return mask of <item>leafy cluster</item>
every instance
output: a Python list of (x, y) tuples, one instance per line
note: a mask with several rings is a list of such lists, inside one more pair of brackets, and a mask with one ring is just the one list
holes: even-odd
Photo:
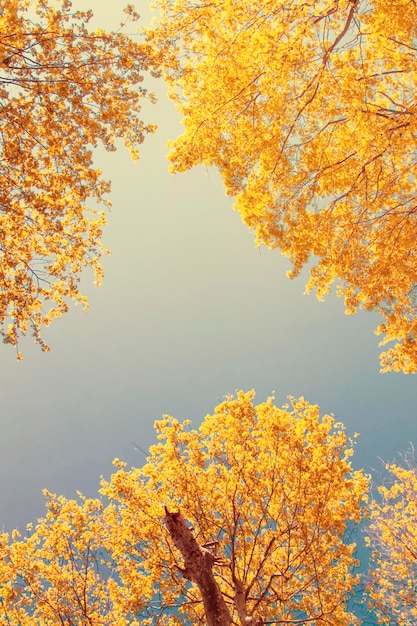
[[(109, 190), (109, 183), (101, 178), (101, 172), (93, 167), (92, 150), (99, 142), (108, 150), (115, 150), (115, 140), (122, 139), (135, 157), (145, 134), (153, 130), (139, 119), (140, 103), (147, 91), (142, 87), (143, 71), (149, 69), (148, 46), (134, 42), (132, 38), (120, 32), (107, 33), (88, 29), (92, 12), (72, 11), (70, 0), (9, 0), (2, 4), (0, 19), (0, 159), (0, 332), (5, 342), (17, 346), (20, 335), (30, 330), (43, 349), (49, 349), (41, 337), (41, 328), (66, 311), (70, 299), (87, 307), (87, 300), (78, 289), (80, 272), (87, 266), (93, 268), (96, 283), (100, 284), (102, 276), (100, 257), (106, 250), (101, 242), (102, 228), (106, 220), (104, 212), (96, 203), (107, 204), (105, 196)], [(129, 8), (127, 19), (134, 21), (138, 16)]]
[(347, 314), (362, 308), (379, 313), (384, 319), (375, 332), (384, 336), (381, 343), (398, 342), (381, 355), (382, 371), (417, 372), (417, 272), (415, 244), (417, 234), (415, 182), (416, 178), (416, 144), (417, 18), (416, 3), (405, 0), (324, 0), (320, 2), (301, 0), (198, 2), (191, 0), (158, 0), (159, 22), (148, 34), (149, 41), (160, 51), (162, 67), (173, 98), (183, 118), (184, 133), (171, 144), (172, 170), (181, 172), (199, 164), (218, 167), (227, 193), (236, 198), (236, 207), (246, 224), (255, 231), (257, 243), (279, 248), (293, 263), (292, 278), (311, 260), (311, 275), (306, 291), (316, 290), (318, 298), (326, 296), (335, 280), (338, 294), (344, 297)]
[(127, 471), (123, 462), (115, 461), (118, 469), (109, 482), (103, 481), (100, 493), (111, 501), (106, 507), (101, 500), (71, 501), (48, 493), (48, 514), (25, 539), (15, 533), (11, 544), (3, 534), (0, 567), (0, 623), (15, 626), (54, 624), (89, 625), (207, 624), (198, 587), (186, 578), (181, 556), (163, 525), (164, 508), (182, 511), (199, 545), (213, 555), (213, 572), (234, 624), (252, 624), (243, 617), (254, 616), (263, 623), (354, 625), (360, 623), (346, 606), (359, 578), (354, 572), (357, 562), (352, 531), (363, 515), (369, 478), (361, 471), (352, 471), (349, 459), (353, 451), (342, 427), (329, 415), (320, 418), (319, 409), (301, 398), (282, 408), (275, 407), (272, 398), (255, 407), (252, 393), (239, 393), (236, 399), (228, 399), (207, 416), (198, 431), (188, 429), (190, 424), (167, 416), (155, 424), (160, 442), (152, 447), (144, 468)]
[(386, 464), (388, 475), (387, 484), (379, 487), (379, 498), (371, 503), (372, 522), (369, 528), (367, 542), (372, 551), (373, 564), (369, 586), (371, 605), (376, 612), (381, 624), (417, 624), (417, 468), (412, 451), (405, 455), (404, 465)]

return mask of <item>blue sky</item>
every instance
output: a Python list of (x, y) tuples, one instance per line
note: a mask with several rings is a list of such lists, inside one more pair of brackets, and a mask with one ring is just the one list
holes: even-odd
[[(125, 149), (111, 154), (98, 150), (95, 163), (113, 183), (111, 198), (113, 205), (104, 239), (112, 254), (104, 259), (105, 279), (101, 289), (92, 287), (92, 276), (87, 272), (82, 281), (91, 304), (88, 315), (77, 307), (47, 330), (46, 337), (53, 351), (46, 355), (28, 339), (22, 344), (25, 361), (16, 363), (14, 350), (4, 345), (1, 351), (0, 528), (22, 527), (44, 513), (42, 488), (74, 498), (77, 489), (92, 497), (97, 491), (100, 475), (110, 476), (114, 456), (134, 465), (142, 464), (142, 455), (133, 448), (132, 440), (145, 449), (154, 441), (153, 424), (164, 412), (197, 423), (219, 403), (225, 394), (255, 388), (259, 402), (275, 391), (278, 404), (284, 403), (287, 395), (302, 395), (346, 424), (348, 434), (361, 433), (353, 463), (357, 467), (380, 468), (378, 457), (390, 459), (417, 439), (417, 378), (400, 374), (379, 375), (378, 338), (372, 333), (379, 320), (369, 313), (345, 317), (343, 302), (332, 295), (322, 304), (312, 296), (303, 295), (306, 276), (290, 282), (284, 275), (290, 264), (276, 251), (256, 250), (250, 233), (233, 210), (233, 200), (225, 196), (217, 171), (200, 168), (183, 175), (170, 176), (165, 156), (167, 140), (181, 132), (180, 121), (160, 82), (149, 81), (149, 88), (158, 90), (159, 102), (155, 107), (145, 106), (144, 116), (160, 128), (144, 142), (139, 163), (132, 163)], [(116, 2), (87, 3), (99, 8), (97, 23), (107, 28), (118, 23)]]

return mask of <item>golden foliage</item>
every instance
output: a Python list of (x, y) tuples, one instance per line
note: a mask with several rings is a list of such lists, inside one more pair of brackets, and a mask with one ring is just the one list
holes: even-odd
[(385, 318), (375, 332), (383, 335), (381, 345), (394, 340), (398, 343), (381, 355), (382, 370), (417, 372), (417, 269), (415, 245), (417, 236), (416, 149), (417, 10), (414, 0), (324, 0), (319, 2), (300, 0), (197, 2), (190, 0), (156, 0), (161, 14), (155, 28), (148, 32), (149, 41), (160, 51), (171, 95), (183, 116), (184, 134), (171, 143), (172, 170), (181, 172), (198, 164), (218, 167), (228, 194), (236, 197), (236, 207), (246, 224), (255, 231), (257, 243), (279, 248), (294, 264), (289, 276), (296, 276), (309, 260), (314, 262), (306, 289), (323, 298), (336, 280), (338, 294), (344, 296), (347, 314), (362, 308), (375, 311)]
[(412, 452), (405, 456), (405, 467), (394, 464), (387, 464), (386, 469), (389, 474), (388, 484), (378, 488), (379, 497), (371, 502), (371, 523), (368, 530), (367, 544), (372, 550), (370, 574), (371, 580), (368, 590), (371, 606), (375, 611), (381, 624), (413, 624), (417, 621), (417, 468)]
[[(73, 11), (69, 0), (10, 0), (2, 3), (0, 22), (0, 105), (2, 110), (0, 128), (0, 330), (5, 342), (17, 346), (19, 337), (30, 329), (43, 349), (49, 349), (40, 336), (41, 328), (66, 311), (70, 299), (87, 307), (87, 299), (78, 291), (79, 274), (86, 265), (94, 270), (96, 284), (102, 280), (101, 255), (106, 252), (101, 241), (102, 228), (106, 221), (104, 211), (97, 208), (97, 203), (110, 204), (104, 199), (109, 190), (109, 183), (101, 178), (101, 172), (93, 167), (92, 150), (100, 143), (108, 150), (115, 150), (115, 140), (122, 139), (135, 157), (146, 132), (154, 130), (139, 120), (140, 102), (147, 92), (142, 88), (142, 72), (149, 67), (147, 44), (139, 45), (121, 31), (108, 33), (88, 29), (92, 12)], [(126, 20), (135, 21), (139, 16), (128, 7)]]
[(347, 440), (343, 427), (327, 415), (320, 418), (319, 409), (301, 398), (282, 408), (275, 407), (272, 398), (255, 407), (252, 393), (239, 392), (236, 399), (229, 398), (206, 417), (198, 431), (190, 429), (190, 424), (167, 416), (156, 424), (159, 443), (151, 447), (145, 466), (128, 471), (122, 461), (113, 461), (118, 469), (109, 482), (103, 481), (100, 493), (111, 501), (106, 507), (100, 500), (84, 500), (80, 503), (48, 494), (48, 515), (37, 524), (28, 538), (14, 537), (10, 545), (4, 535), (0, 568), (0, 622), (10, 626), (74, 624), (98, 625), (206, 624), (198, 587), (181, 575), (182, 558), (163, 523), (165, 507), (182, 512), (199, 544), (214, 552), (214, 576), (236, 624), (242, 624), (235, 606), (245, 604), (246, 613), (268, 622), (326, 624), (350, 626), (361, 623), (345, 606), (359, 578), (352, 570), (357, 564), (351, 531), (360, 520), (366, 498), (368, 477), (351, 469), (352, 442)]

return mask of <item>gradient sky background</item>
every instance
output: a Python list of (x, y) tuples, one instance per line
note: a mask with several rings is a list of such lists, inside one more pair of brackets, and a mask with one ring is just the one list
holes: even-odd
[[(303, 296), (305, 277), (290, 282), (284, 275), (290, 264), (276, 251), (256, 250), (250, 233), (232, 209), (233, 201), (225, 196), (218, 173), (201, 168), (184, 175), (170, 176), (165, 156), (167, 140), (181, 132), (179, 119), (160, 82), (147, 80), (147, 84), (159, 94), (159, 104), (144, 109), (144, 118), (159, 125), (157, 134), (146, 139), (139, 163), (133, 164), (125, 150), (110, 154), (97, 151), (96, 163), (113, 182), (112, 207), (104, 241), (113, 253), (104, 259), (105, 279), (101, 289), (94, 288), (88, 272), (83, 283), (91, 304), (89, 314), (75, 307), (44, 334), (53, 351), (46, 355), (28, 339), (21, 344), (25, 359), (19, 364), (11, 347), (1, 348), (0, 531), (20, 527), (44, 514), (42, 488), (74, 498), (78, 489), (88, 496), (96, 495), (100, 474), (109, 478), (116, 455), (131, 465), (140, 465), (144, 457), (134, 449), (133, 440), (146, 449), (154, 440), (153, 423), (165, 413), (192, 420), (195, 427), (228, 393), (255, 388), (259, 402), (275, 391), (278, 405), (284, 403), (287, 395), (302, 395), (346, 424), (348, 433), (361, 432), (353, 461), (354, 467), (380, 468), (378, 457), (388, 460), (417, 440), (417, 378), (400, 374), (379, 374), (378, 338), (372, 333), (379, 320), (371, 313), (345, 317), (343, 302), (334, 295), (321, 304), (312, 296)], [(85, 0), (79, 5), (95, 9), (97, 25), (113, 29), (119, 22), (123, 3)], [(138, 9), (148, 20), (149, 12)]]

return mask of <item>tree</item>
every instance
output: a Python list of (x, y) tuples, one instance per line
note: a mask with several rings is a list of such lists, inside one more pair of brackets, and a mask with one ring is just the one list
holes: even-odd
[[(148, 45), (136, 43), (121, 31), (108, 33), (89, 29), (90, 11), (72, 11), (70, 0), (8, 0), (2, 7), (0, 20), (0, 103), (2, 114), (0, 141), (0, 332), (5, 342), (18, 347), (19, 337), (30, 329), (44, 350), (48, 348), (41, 336), (41, 329), (68, 309), (70, 299), (87, 307), (87, 301), (78, 288), (80, 272), (88, 265), (94, 270), (96, 283), (100, 284), (102, 276), (100, 257), (106, 250), (101, 241), (102, 228), (106, 221), (104, 211), (97, 208), (97, 203), (108, 205), (105, 197), (111, 187), (93, 166), (92, 150), (99, 142), (108, 150), (115, 150), (116, 140), (122, 139), (136, 159), (138, 145), (153, 128), (139, 119), (140, 103), (146, 92), (141, 85), (144, 71), (150, 68)], [(139, 16), (128, 6), (126, 19), (134, 22)]]
[(198, 432), (168, 416), (156, 423), (159, 443), (151, 447), (145, 466), (128, 471), (120, 460), (114, 460), (118, 469), (108, 482), (103, 480), (100, 493), (110, 501), (84, 499), (79, 503), (48, 493), (48, 513), (25, 539), (15, 534), (11, 543), (4, 534), (0, 564), (0, 622), (11, 626), (31, 624), (147, 625), (206, 624), (210, 626), (280, 624), (354, 625), (360, 622), (345, 606), (357, 583), (355, 548), (352, 532), (362, 516), (369, 478), (361, 471), (351, 470), (352, 441), (347, 439), (343, 427), (327, 415), (320, 418), (319, 409), (301, 398), (282, 408), (275, 407), (272, 398), (255, 407), (252, 393), (239, 392), (236, 399), (228, 399), (205, 418)]
[(371, 502), (371, 522), (368, 530), (367, 543), (371, 550), (370, 582), (368, 588), (371, 608), (375, 611), (381, 624), (389, 624), (408, 625), (417, 624), (417, 469), (414, 458), (413, 449), (404, 456), (405, 466), (387, 464), (385, 468), (388, 472), (386, 484), (378, 488), (379, 496)]
[(184, 171), (198, 164), (218, 167), (228, 194), (236, 198), (236, 207), (246, 224), (255, 231), (257, 244), (280, 249), (293, 263), (289, 276), (297, 276), (308, 263), (311, 275), (305, 291), (315, 290), (321, 300), (336, 282), (338, 295), (344, 296), (347, 314), (361, 308), (379, 313), (383, 319), (375, 333), (383, 335), (381, 343), (398, 342), (381, 355), (382, 371), (417, 372), (417, 269), (415, 243), (417, 234), (416, 159), (417, 6), (415, 0), (324, 0), (320, 2), (301, 0), (198, 2), (191, 0), (157, 0), (160, 13), (158, 25), (147, 33), (150, 42), (161, 52), (161, 63), (172, 97), (183, 117), (184, 133), (171, 144), (172, 171)]

